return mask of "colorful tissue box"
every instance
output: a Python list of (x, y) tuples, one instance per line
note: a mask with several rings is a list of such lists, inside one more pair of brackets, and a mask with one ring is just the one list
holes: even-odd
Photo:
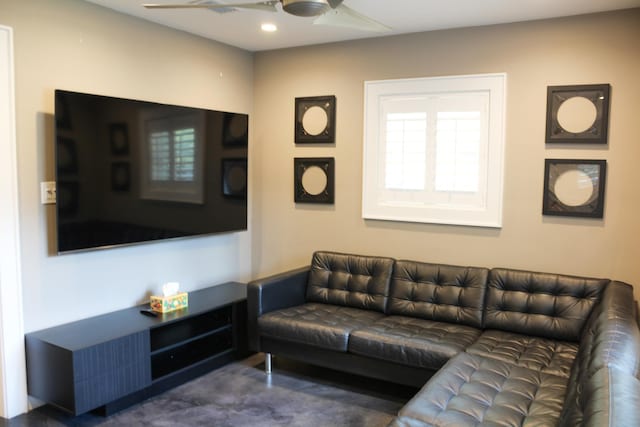
[(151, 296), (150, 301), (150, 306), (153, 311), (162, 313), (166, 313), (188, 307), (188, 293), (184, 292), (171, 296), (166, 297), (164, 296)]

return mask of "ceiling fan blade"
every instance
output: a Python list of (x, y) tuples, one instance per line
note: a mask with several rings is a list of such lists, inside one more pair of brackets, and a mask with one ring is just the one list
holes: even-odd
[(265, 1), (257, 3), (220, 4), (208, 4), (204, 3), (194, 4), (152, 4), (148, 3), (142, 5), (148, 9), (216, 9), (233, 8), (252, 9), (273, 12), (277, 12), (276, 5), (280, 2), (277, 0), (273, 0), (271, 1)]
[(343, 1), (344, 0), (328, 0), (328, 2), (331, 8), (334, 9), (338, 7)]
[(343, 4), (341, 4), (335, 8), (321, 15), (313, 21), (313, 25), (324, 25), (348, 28), (374, 32), (387, 32), (392, 30), (392, 28), (359, 13)]

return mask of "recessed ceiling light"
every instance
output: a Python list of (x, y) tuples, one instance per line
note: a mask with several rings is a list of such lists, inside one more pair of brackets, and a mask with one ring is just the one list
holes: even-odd
[(261, 26), (262, 31), (269, 32), (273, 32), (277, 31), (277, 27), (275, 24), (271, 23), (263, 23)]

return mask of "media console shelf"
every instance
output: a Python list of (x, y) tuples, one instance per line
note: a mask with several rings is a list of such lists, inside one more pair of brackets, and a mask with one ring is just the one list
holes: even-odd
[(106, 415), (187, 381), (232, 361), (247, 356), (246, 303), (246, 284), (231, 282), (189, 293), (189, 308), (153, 317), (142, 315), (140, 311), (149, 305), (130, 308), (26, 334), (27, 375), (29, 395), (76, 415), (97, 409)]

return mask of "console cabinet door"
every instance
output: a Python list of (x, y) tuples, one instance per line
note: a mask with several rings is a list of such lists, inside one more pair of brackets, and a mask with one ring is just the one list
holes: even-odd
[(145, 330), (91, 346), (77, 349), (67, 349), (27, 336), (28, 372), (29, 391), (31, 395), (76, 415), (81, 414), (106, 404), (121, 397), (151, 385), (151, 374), (149, 362), (149, 331)]

